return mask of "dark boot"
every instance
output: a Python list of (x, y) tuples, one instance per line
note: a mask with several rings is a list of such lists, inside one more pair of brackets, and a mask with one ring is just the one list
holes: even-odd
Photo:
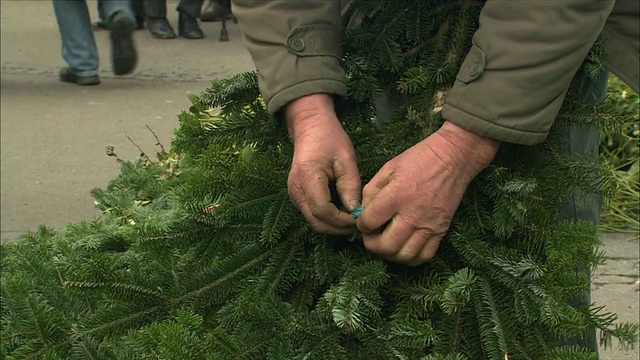
[(119, 11), (111, 16), (109, 23), (111, 45), (111, 60), (113, 71), (115, 75), (124, 75), (133, 72), (137, 64), (138, 57), (133, 34), (135, 30), (135, 21), (131, 19), (124, 13)]
[(191, 39), (200, 39), (204, 37), (203, 31), (201, 29), (196, 18), (191, 17), (187, 13), (183, 11), (179, 11), (179, 35), (184, 38)]
[(176, 37), (174, 30), (171, 26), (166, 18), (160, 18), (146, 17), (146, 26), (150, 33), (155, 37), (161, 39), (171, 39)]

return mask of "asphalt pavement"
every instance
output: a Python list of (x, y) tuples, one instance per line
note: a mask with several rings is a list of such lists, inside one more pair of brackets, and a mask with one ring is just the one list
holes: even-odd
[[(211, 81), (253, 68), (250, 56), (243, 46), (238, 24), (228, 23), (229, 42), (219, 42), (220, 23), (202, 23), (206, 38), (199, 40), (176, 39), (156, 40), (145, 30), (137, 31), (135, 36), (140, 56), (138, 67), (133, 76), (113, 77), (109, 64), (109, 41), (107, 31), (95, 31), (102, 65), (100, 73), (102, 84), (90, 88), (58, 82), (57, 76), (59, 69), (66, 65), (60, 54), (60, 39), (50, 0), (4, 0), (0, 2), (1, 68), (0, 167), (1, 179), (1, 241), (13, 241), (21, 234), (42, 224), (61, 230), (66, 224), (99, 216), (89, 192), (92, 188), (103, 187), (119, 173), (119, 165), (105, 153), (106, 146), (113, 146), (119, 157), (130, 160), (140, 153), (126, 137), (132, 138), (146, 153), (156, 153), (155, 139), (146, 126), (152, 128), (165, 146), (169, 145), (178, 124), (177, 115), (191, 104), (185, 96), (186, 91), (200, 92), (208, 87)], [(638, 321), (638, 241), (628, 241), (632, 234), (603, 234), (607, 263), (596, 270), (593, 279), (593, 301), (618, 314), (623, 321)], [(616, 360), (639, 359), (638, 351), (623, 352), (615, 349), (601, 352), (601, 359)], [(177, 30), (176, 0), (168, 0), (169, 20)], [(92, 16), (96, 18), (96, 2), (88, 1)]]

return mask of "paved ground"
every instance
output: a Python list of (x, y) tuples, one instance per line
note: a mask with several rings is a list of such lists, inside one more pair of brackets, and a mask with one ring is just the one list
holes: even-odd
[[(230, 42), (218, 42), (220, 23), (204, 23), (203, 28), (207, 38), (202, 40), (155, 40), (145, 31), (136, 32), (136, 38), (140, 54), (140, 62), (135, 75), (119, 78), (111, 76), (108, 58), (108, 34), (102, 30), (95, 33), (101, 55), (103, 84), (96, 87), (81, 87), (57, 82), (57, 71), (65, 64), (60, 55), (60, 42), (50, 1), (4, 0), (1, 4), (1, 92), (1, 229), (2, 241), (12, 241), (19, 234), (43, 224), (59, 229), (68, 223), (97, 216), (89, 190), (95, 187), (102, 187), (119, 172), (117, 162), (105, 155), (105, 147), (111, 145), (122, 159), (134, 158), (139, 152), (124, 136), (129, 136), (147, 152), (154, 153), (154, 139), (144, 125), (151, 126), (166, 146), (171, 142), (173, 129), (178, 125), (176, 115), (190, 105), (184, 94), (188, 90), (199, 92), (206, 88), (212, 80), (252, 68), (251, 59), (243, 47), (237, 25), (229, 24)], [(594, 276), (593, 300), (599, 304), (605, 304), (623, 320), (638, 321), (638, 242), (629, 242), (624, 235), (607, 235), (603, 249), (607, 252), (608, 261)], [(602, 353), (602, 359), (620, 360), (638, 359), (638, 351), (626, 352), (611, 350)], [(90, 10), (95, 16), (95, 1), (89, 1)], [(175, 26), (177, 14), (171, 11), (170, 20)], [(176, 0), (169, 0), (169, 9), (175, 8)]]

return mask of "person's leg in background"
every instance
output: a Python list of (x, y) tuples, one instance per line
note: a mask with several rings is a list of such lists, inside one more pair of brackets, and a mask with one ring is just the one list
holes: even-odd
[(178, 5), (177, 10), (179, 13), (179, 35), (184, 38), (191, 39), (200, 39), (205, 36), (198, 23), (198, 19), (200, 18), (201, 10), (204, 0), (181, 0)]
[(176, 37), (175, 31), (171, 26), (167, 19), (166, 0), (143, 0), (144, 12), (145, 14), (146, 26), (149, 32), (155, 37), (161, 39), (172, 39)]
[(144, 29), (145, 25), (144, 24), (145, 19), (144, 4), (143, 0), (130, 0), (133, 13), (134, 13), (136, 24), (136, 28), (137, 30)]
[(62, 45), (62, 56), (68, 66), (60, 70), (60, 81), (76, 83), (80, 85), (96, 85), (100, 83), (98, 74), (99, 58), (97, 49), (91, 27), (89, 12), (85, 1), (61, 0), (53, 0), (54, 13), (58, 24)]
[(106, 24), (104, 10), (103, 0), (97, 0), (97, 10), (99, 19), (95, 24), (95, 26), (99, 28), (106, 29)]
[(108, 23), (110, 33), (111, 49), (111, 63), (113, 71), (115, 75), (124, 75), (133, 72), (137, 64), (137, 52), (133, 36), (136, 27), (135, 22), (135, 16), (132, 9), (130, 0), (104, 0), (104, 10)]
[[(145, 20), (143, 4), (143, 0), (128, 0), (131, 1), (131, 7), (135, 17), (136, 26), (136, 30), (144, 29), (144, 22)], [(99, 20), (93, 23), (95, 28), (106, 30), (108, 29), (106, 18), (104, 11), (104, 7), (103, 2), (106, 0), (97, 0), (97, 8)]]
[[(598, 131), (584, 125), (572, 124), (558, 130), (563, 138), (567, 139), (565, 151), (583, 160), (598, 162), (599, 158), (600, 135)], [(585, 220), (598, 224), (602, 207), (602, 199), (594, 194), (583, 194), (575, 192), (565, 199), (560, 215), (560, 221)], [(585, 102), (596, 104), (603, 102), (607, 92), (608, 71), (603, 70), (593, 80), (584, 75), (579, 75), (579, 86), (581, 94)], [(591, 328), (584, 335), (567, 340), (567, 344), (580, 346), (589, 349), (598, 355), (598, 343), (595, 328)], [(572, 300), (571, 305), (577, 308), (585, 308), (591, 305), (591, 293), (589, 290)], [(584, 273), (590, 282), (591, 277), (590, 269), (578, 269), (577, 271)]]
[[(101, 83), (98, 74), (99, 58), (95, 40), (92, 32), (89, 12), (85, 1), (67, 0), (53, 0), (54, 11), (59, 28), (62, 45), (62, 55), (68, 66), (60, 70), (60, 81), (69, 82), (81, 85), (95, 85)], [(130, 9), (128, 0), (103, 0), (104, 12), (109, 22), (112, 51), (111, 55), (113, 70), (116, 75), (123, 75), (133, 71), (137, 61), (137, 54), (132, 36), (134, 26), (132, 13)]]

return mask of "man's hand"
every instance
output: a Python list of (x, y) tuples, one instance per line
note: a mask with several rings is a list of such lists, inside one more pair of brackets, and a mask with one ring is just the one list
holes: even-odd
[(337, 208), (331, 201), (329, 182), (335, 181), (340, 198), (347, 211), (353, 210), (354, 202), (360, 199), (361, 184), (353, 145), (336, 117), (332, 98), (326, 94), (314, 94), (292, 101), (285, 109), (288, 127), (294, 143), (294, 153), (292, 165), (288, 180), (288, 190), (291, 198), (308, 222), (316, 231), (331, 234), (351, 234), (355, 227), (355, 220), (348, 213)]
[(454, 214), (469, 183), (491, 162), (499, 147), (498, 141), (477, 135), (449, 122), (445, 123), (438, 131), (385, 164), (364, 188), (363, 195), (363, 203), (364, 209), (357, 221), (357, 227), (362, 231), (365, 246), (370, 250), (396, 262), (417, 266), (433, 258), (441, 241), (448, 229)]

